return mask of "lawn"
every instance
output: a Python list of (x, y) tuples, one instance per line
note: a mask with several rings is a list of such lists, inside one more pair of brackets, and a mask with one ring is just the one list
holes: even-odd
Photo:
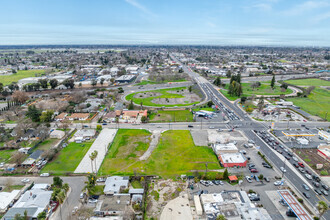
[(316, 87), (307, 98), (302, 97), (288, 98), (287, 101), (291, 101), (295, 104), (294, 105), (298, 106), (303, 110), (313, 115), (319, 116), (320, 117), (324, 119), (326, 115), (327, 114), (327, 120), (330, 121), (330, 115), (326, 113), (329, 112), (330, 106), (330, 95), (329, 91), (321, 87), (322, 86), (330, 86), (330, 82), (318, 79), (302, 79), (300, 80), (291, 80), (285, 81), (288, 83), (299, 86), (314, 86)]
[(91, 195), (102, 195), (104, 194), (103, 190), (104, 190), (105, 185), (95, 185), (91, 190)]
[(13, 82), (18, 82), (18, 80), (25, 78), (38, 76), (45, 73), (45, 70), (19, 70), (16, 74), (1, 76), (0, 77), (0, 83), (1, 81), (4, 85), (8, 85), (12, 83)]
[(23, 185), (12, 185), (5, 187), (3, 190), (3, 192), (10, 192), (14, 190), (20, 190), (25, 186)]
[(36, 150), (40, 150), (44, 151), (48, 150), (52, 147), (56, 145), (59, 141), (58, 139), (50, 139), (50, 138), (46, 140), (39, 144), (38, 147), (35, 148), (34, 151)]
[(149, 146), (151, 133), (147, 130), (135, 129), (119, 129), (113, 142), (107, 154), (99, 171), (101, 175), (107, 174), (118, 173), (127, 173), (134, 174), (134, 168), (139, 161), (139, 157), (142, 156)]
[[(145, 161), (139, 161), (138, 158), (127, 158), (137, 145), (131, 145), (130, 139), (136, 139), (134, 135), (132, 138), (129, 134), (127, 139), (123, 137), (121, 130), (119, 130), (108, 155), (106, 157), (101, 167), (100, 174), (115, 175), (133, 175), (135, 170), (136, 174), (153, 175), (158, 175), (164, 178), (170, 178), (179, 175), (193, 172), (197, 170), (201, 171), (205, 170), (205, 162), (213, 162), (208, 165), (209, 170), (221, 168), (216, 157), (211, 148), (202, 146), (195, 146), (189, 131), (185, 130), (172, 130), (163, 132), (157, 146), (153, 151), (150, 157)], [(122, 132), (128, 132), (125, 128)], [(132, 130), (135, 134), (137, 130)]]
[(43, 173), (47, 172), (49, 173), (62, 174), (74, 172), (76, 168), (91, 146), (94, 140), (90, 140), (92, 141), (82, 143), (80, 144), (73, 142), (69, 144), (59, 152), (55, 159), (54, 159), (45, 166), (42, 170)]
[[(280, 87), (279, 86), (275, 86), (274, 90), (270, 87), (270, 83), (261, 83), (261, 86), (257, 88), (251, 88), (251, 84), (253, 83), (242, 83), (243, 95), (240, 97), (248, 97), (254, 95), (273, 95), (290, 94), (294, 91), (290, 90), (292, 89), (288, 89), (284, 92), (282, 92)], [(225, 88), (226, 90), (221, 90), (221, 93), (227, 97), (228, 99), (233, 101), (234, 100), (238, 99), (239, 97), (234, 96), (230, 96), (227, 92), (228, 88), (229, 88), (229, 84), (226, 84)]]
[(0, 164), (1, 162), (5, 162), (9, 161), (9, 160), (11, 157), (17, 150), (13, 149), (11, 150), (1, 150), (0, 153)]
[[(184, 96), (180, 94), (170, 93), (166, 92), (169, 91), (177, 91), (187, 89), (186, 87), (178, 87), (176, 88), (164, 89), (147, 91), (135, 93), (130, 94), (126, 96), (126, 100), (129, 101), (131, 100), (136, 104), (140, 105), (142, 101), (143, 106), (144, 105), (149, 106), (156, 106), (160, 107), (165, 106), (165, 107), (184, 106), (189, 106), (194, 104), (198, 104), (199, 102), (190, 103), (176, 104), (167, 105), (165, 104), (158, 104), (151, 102), (156, 98), (166, 98), (171, 99), (180, 98), (184, 98)], [(135, 98), (133, 97), (137, 94), (144, 93), (148, 93), (159, 93), (162, 95), (156, 96), (152, 96), (144, 98)]]
[(319, 79), (301, 79), (297, 80), (288, 80), (284, 82), (294, 85), (301, 86), (330, 86), (330, 81), (327, 81)]
[(159, 111), (156, 113), (152, 113), (149, 118), (149, 122), (192, 122), (193, 120), (193, 114), (188, 110), (179, 110), (175, 111)]

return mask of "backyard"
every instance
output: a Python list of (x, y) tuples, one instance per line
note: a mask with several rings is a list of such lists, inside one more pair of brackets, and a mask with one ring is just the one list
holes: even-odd
[(308, 86), (314, 86), (316, 87), (311, 93), (308, 97), (302, 97), (288, 98), (287, 101), (292, 101), (294, 105), (298, 106), (303, 110), (313, 115), (314, 115), (318, 116), (324, 119), (327, 116), (326, 120), (330, 121), (330, 114), (327, 114), (330, 108), (330, 93), (328, 89), (330, 86), (330, 82), (318, 79), (305, 79), (303, 80), (293, 80), (285, 81), (288, 83), (301, 86), (303, 87)]
[(3, 162), (8, 162), (13, 154), (18, 151), (16, 149), (12, 149), (10, 150), (1, 150), (0, 153), (0, 163)]
[(149, 118), (149, 122), (192, 122), (193, 120), (193, 114), (188, 110), (179, 110), (175, 111), (157, 111), (157, 113), (152, 113)]
[(48, 150), (52, 147), (56, 145), (60, 140), (58, 139), (54, 139), (48, 138), (50, 139), (47, 139), (38, 145), (33, 151), (37, 150), (41, 150), (44, 151)]
[(74, 142), (70, 143), (58, 153), (56, 157), (45, 166), (42, 170), (43, 173), (48, 172), (48, 173), (61, 174), (59, 175), (74, 172), (76, 168), (91, 146), (94, 140), (90, 140), (92, 141), (85, 142), (80, 144), (81, 143), (76, 143)]
[(37, 73), (38, 76), (45, 73), (45, 70), (18, 70), (16, 74), (8, 75), (0, 75), (0, 83), (1, 81), (4, 85), (8, 85), (12, 83), (13, 82), (18, 82), (18, 80), (25, 78), (31, 77), (35, 77)]
[[(241, 97), (250, 97), (248, 96), (257, 95), (272, 95), (291, 94), (293, 91), (290, 89), (286, 89), (286, 91), (282, 92), (280, 86), (275, 86), (273, 90), (270, 86), (270, 83), (267, 82), (267, 83), (262, 82), (259, 88), (252, 88), (251, 85), (253, 83), (242, 83), (243, 96), (242, 94)], [(241, 98), (240, 97), (234, 96), (230, 96), (228, 93), (229, 84), (226, 84), (225, 88), (219, 91), (229, 99), (229, 100), (233, 101), (239, 98)]]
[[(202, 146), (195, 146), (189, 131), (183, 130), (171, 130), (163, 132), (157, 146), (146, 161), (139, 161), (137, 156), (142, 154), (148, 148), (149, 144), (144, 145), (143, 140), (148, 137), (149, 133), (143, 130), (134, 130), (130, 131), (123, 128), (123, 131), (119, 130), (108, 154), (104, 160), (100, 170), (98, 174), (105, 175), (133, 175), (135, 171), (137, 174), (154, 175), (158, 175), (164, 178), (171, 178), (178, 175), (190, 173), (196, 170), (203, 172), (205, 169), (205, 162), (211, 162), (208, 166), (209, 170), (221, 168), (217, 159), (211, 148)], [(138, 151), (134, 150), (140, 145), (145, 147)], [(132, 155), (132, 152), (136, 153), (139, 155)]]
[(189, 92), (187, 88), (185, 87), (176, 87), (178, 88), (164, 89), (133, 93), (126, 96), (126, 100), (129, 101), (133, 100), (132, 101), (136, 104), (141, 106), (141, 103), (146, 106), (156, 106), (160, 107), (165, 106), (165, 107), (184, 106), (189, 106), (194, 104), (198, 104), (201, 100), (201, 99), (198, 95), (193, 92)]

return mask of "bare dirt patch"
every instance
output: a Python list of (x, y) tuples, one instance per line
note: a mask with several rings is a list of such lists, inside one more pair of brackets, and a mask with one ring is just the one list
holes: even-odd
[(156, 98), (152, 100), (153, 103), (158, 104), (170, 105), (181, 104), (185, 104), (197, 102), (201, 101), (201, 98), (196, 94), (192, 92), (191, 94), (187, 89), (182, 90), (168, 91), (167, 92), (167, 93), (176, 94), (184, 96), (185, 97), (179, 98)]
[[(330, 173), (330, 163), (317, 154), (317, 149), (294, 149), (294, 152), (303, 160), (315, 171), (319, 174), (321, 174), (321, 171), (324, 170), (328, 172), (329, 175)], [(319, 170), (316, 169), (316, 164), (323, 164), (323, 168)]]

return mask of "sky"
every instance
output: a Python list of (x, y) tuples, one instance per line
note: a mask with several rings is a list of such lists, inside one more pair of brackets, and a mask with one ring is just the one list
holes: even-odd
[(330, 0), (9, 0), (0, 0), (0, 45), (17, 45), (70, 44), (136, 44), (167, 45), (234, 45), (287, 46), (330, 46)]

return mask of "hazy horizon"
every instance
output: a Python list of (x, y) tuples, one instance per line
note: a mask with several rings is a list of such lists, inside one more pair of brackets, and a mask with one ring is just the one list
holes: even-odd
[(224, 46), (266, 46), (285, 47), (289, 46), (304, 47), (330, 47), (330, 0), (317, 1), (315, 0), (293, 1), (277, 0), (240, 0), (234, 1), (186, 0), (179, 1), (125, 0), (111, 1), (101, 0), (92, 2), (87, 0), (73, 0), (68, 2), (63, 0), (51, 1), (33, 0), (35, 1), (14, 0), (2, 2), (2, 11), (0, 15), (0, 45), (151, 45), (155, 46), (159, 45)]

